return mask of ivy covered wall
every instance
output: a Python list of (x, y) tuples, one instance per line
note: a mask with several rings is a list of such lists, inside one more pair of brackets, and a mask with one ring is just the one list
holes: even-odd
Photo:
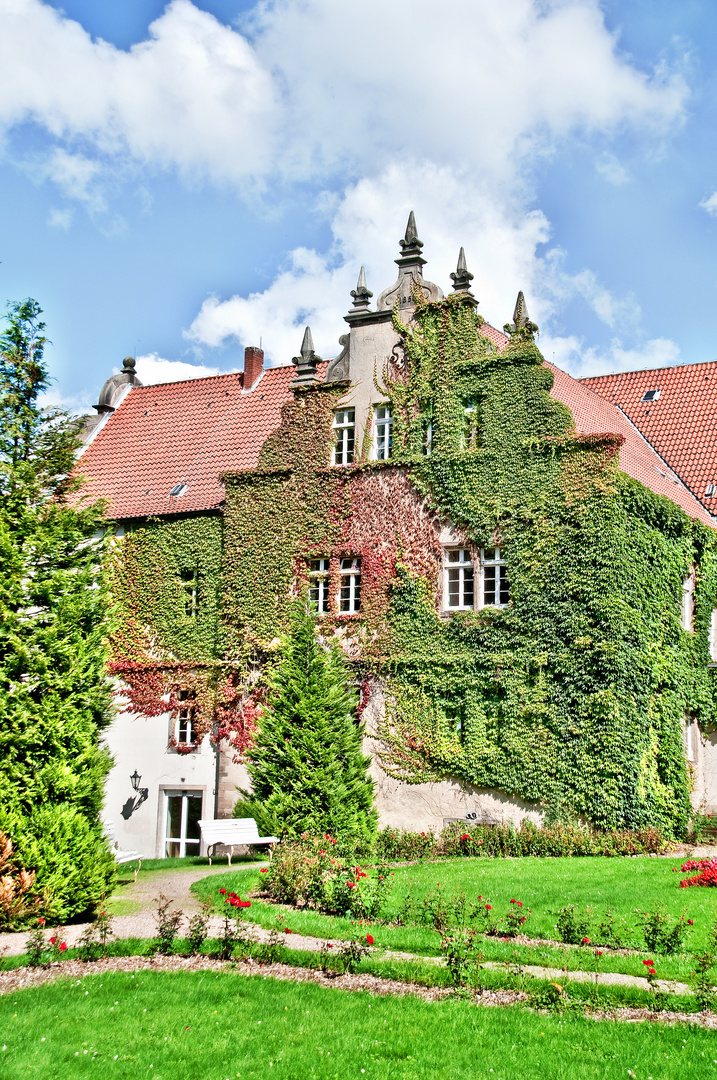
[[(500, 356), (479, 332), (480, 319), (460, 296), (435, 304), (419, 304), (411, 331), (397, 325), (405, 342), (381, 385), (394, 413), (394, 452), (390, 462), (372, 462), (365, 442), (361, 459), (351, 468), (329, 468), (332, 412), (347, 386), (301, 390), (285, 410), (281, 429), (266, 445), (257, 471), (227, 475), (223, 597), (232, 654), (245, 657), (268, 649), (285, 624), (288, 597), (312, 557), (330, 558), (332, 596), (338, 592), (338, 559), (347, 554), (362, 556), (362, 610), (358, 615), (322, 617), (322, 631), (339, 633), (362, 681), (379, 680), (388, 698), (381, 732), (383, 768), (408, 782), (454, 778), (469, 786), (497, 788), (526, 800), (551, 800), (604, 826), (657, 824), (680, 833), (688, 818), (690, 781), (683, 745), (684, 713), (695, 714), (705, 729), (715, 722), (713, 675), (708, 669), (708, 626), (717, 587), (713, 534), (673, 505), (618, 472), (619, 436), (576, 436), (568, 409), (548, 395), (553, 380), (528, 330), (518, 329)], [(466, 545), (500, 546), (507, 559), (511, 598), (508, 608), (440, 615), (441, 529), (448, 524)], [(680, 627), (682, 580), (697, 566), (697, 602), (694, 636)]]

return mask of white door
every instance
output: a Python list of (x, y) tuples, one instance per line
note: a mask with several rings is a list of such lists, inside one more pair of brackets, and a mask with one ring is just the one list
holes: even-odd
[(168, 791), (166, 794), (167, 806), (165, 849), (165, 857), (184, 857), (188, 855), (198, 855), (200, 848), (200, 831), (199, 822), (202, 817), (202, 793), (194, 791)]

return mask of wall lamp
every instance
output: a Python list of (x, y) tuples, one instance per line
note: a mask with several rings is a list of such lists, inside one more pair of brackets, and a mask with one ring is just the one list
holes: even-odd
[(139, 797), (134, 799), (133, 802), (132, 812), (137, 809), (142, 803), (148, 799), (149, 793), (148, 787), (140, 788), (141, 776), (135, 768), (134, 772), (130, 775), (130, 779), (133, 790), (138, 793)]

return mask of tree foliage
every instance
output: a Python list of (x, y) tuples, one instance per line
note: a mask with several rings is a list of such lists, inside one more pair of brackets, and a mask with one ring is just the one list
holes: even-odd
[(250, 758), (249, 770), (254, 790), (252, 806), (257, 807), (262, 825), (286, 834), (325, 833), (354, 842), (367, 841), (375, 832), (376, 814), (373, 804), (373, 783), (368, 775), (369, 758), (362, 753), (363, 726), (356, 720), (356, 695), (352, 688), (346, 662), (336, 645), (326, 650), (316, 638), (315, 613), (304, 597), (292, 602), (291, 628), (281, 660), (270, 682), (269, 699)]
[(9, 305), (5, 330), (0, 336), (0, 558), (3, 568), (0, 587), (0, 830), (11, 839), (20, 865), (36, 874), (34, 887), (46, 896), (45, 915), (63, 921), (95, 905), (111, 881), (113, 862), (100, 820), (104, 783), (111, 760), (100, 744), (100, 733), (110, 720), (110, 686), (105, 674), (105, 612), (108, 604), (100, 571), (103, 543), (101, 504), (85, 505), (80, 496), (80, 482), (70, 475), (78, 442), (78, 421), (57, 410), (44, 410), (38, 400), (50, 381), (43, 354), (46, 341), (40, 307), (33, 299)]

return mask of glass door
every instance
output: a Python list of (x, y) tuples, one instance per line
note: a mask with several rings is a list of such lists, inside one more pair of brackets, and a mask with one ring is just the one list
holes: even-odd
[(167, 806), (166, 837), (165, 844), (165, 857), (184, 857), (188, 855), (198, 855), (200, 848), (200, 834), (199, 821), (202, 815), (202, 796), (201, 792), (182, 791), (166, 792)]

